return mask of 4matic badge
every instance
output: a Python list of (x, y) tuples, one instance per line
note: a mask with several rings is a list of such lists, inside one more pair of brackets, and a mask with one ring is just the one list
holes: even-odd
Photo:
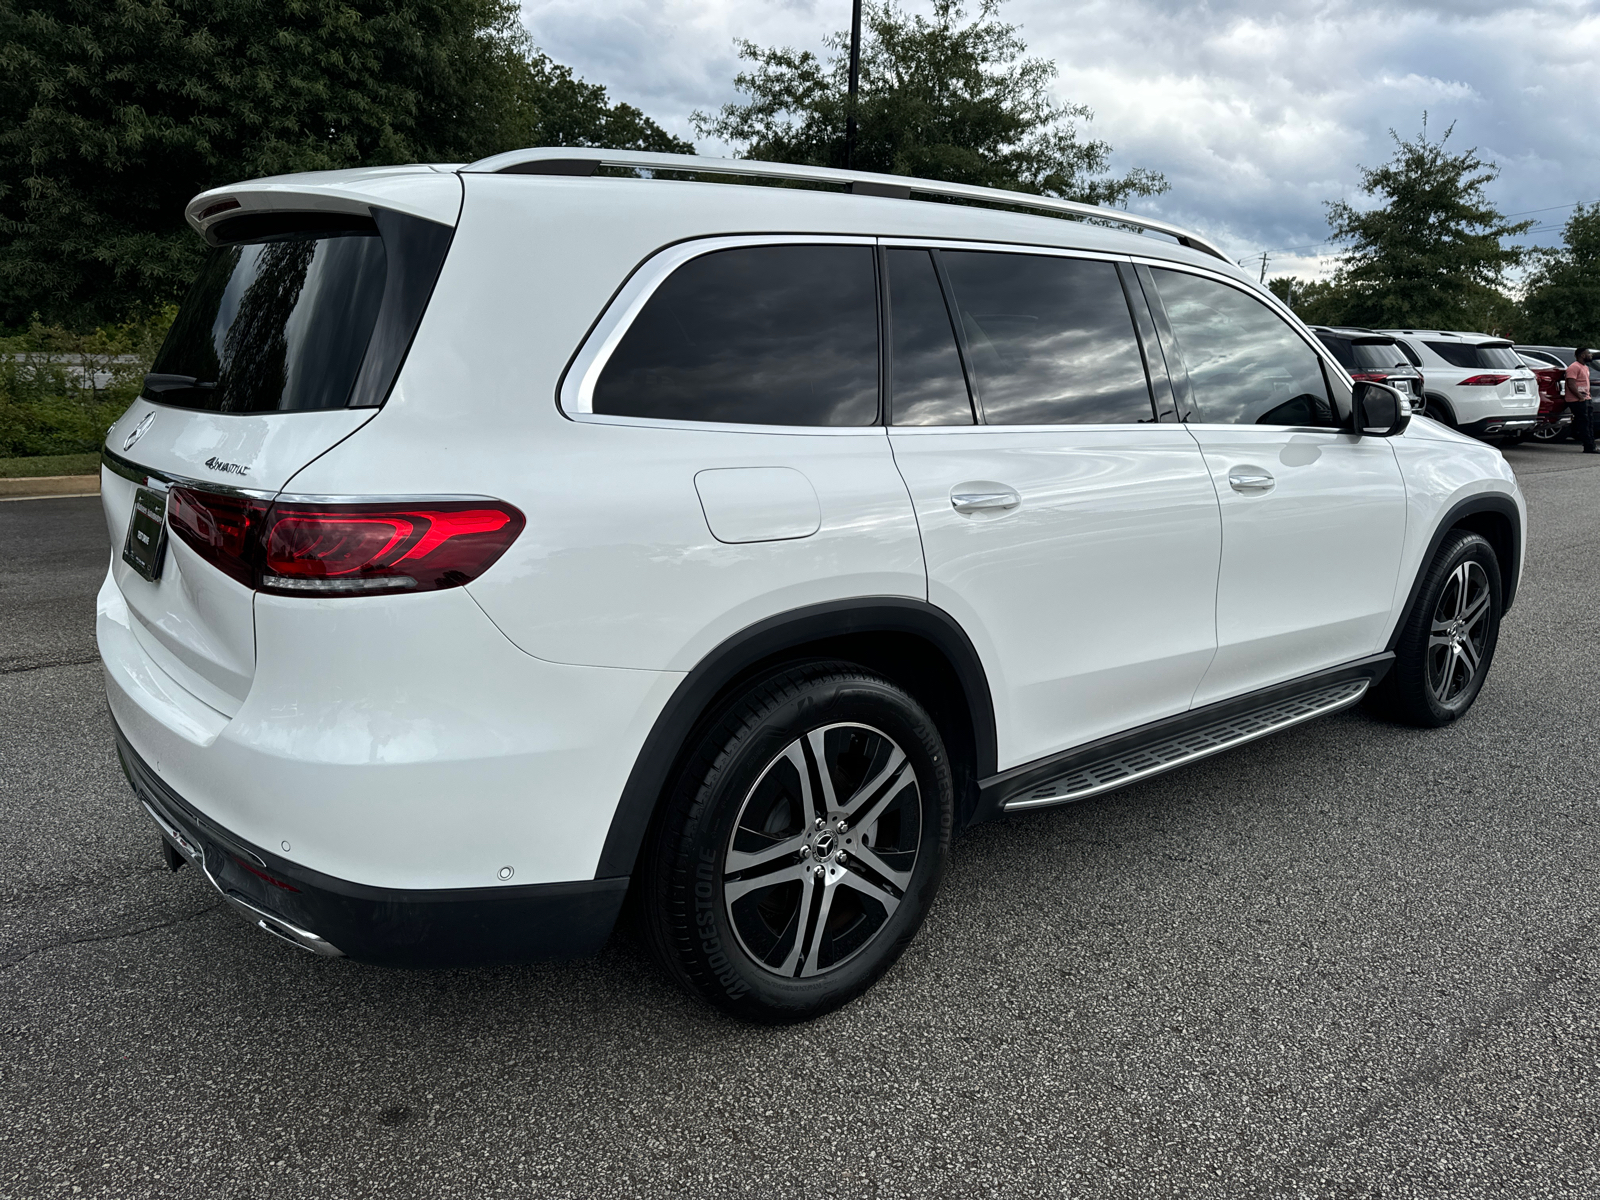
[(239, 464), (225, 461), (213, 456), (205, 461), (204, 466), (215, 471), (243, 476), (247, 474), (247, 468)]

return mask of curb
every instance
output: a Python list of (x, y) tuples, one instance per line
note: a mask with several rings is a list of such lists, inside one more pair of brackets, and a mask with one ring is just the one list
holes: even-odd
[(95, 475), (22, 478), (0, 478), (0, 500), (17, 499), (39, 499), (99, 495), (100, 477)]

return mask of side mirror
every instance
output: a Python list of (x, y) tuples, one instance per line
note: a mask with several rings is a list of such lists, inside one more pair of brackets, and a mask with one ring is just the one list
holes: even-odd
[(1359, 435), (1390, 437), (1400, 434), (1407, 426), (1411, 416), (1409, 402), (1390, 386), (1372, 381), (1360, 381), (1355, 384), (1353, 395), (1354, 431)]

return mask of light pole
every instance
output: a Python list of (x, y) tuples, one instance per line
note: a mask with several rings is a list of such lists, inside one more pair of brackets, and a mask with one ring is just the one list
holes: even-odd
[(856, 110), (859, 76), (861, 12), (862, 0), (853, 0), (848, 81), (847, 120), (845, 140), (845, 165), (847, 169), (853, 169), (853, 153), (857, 127)]

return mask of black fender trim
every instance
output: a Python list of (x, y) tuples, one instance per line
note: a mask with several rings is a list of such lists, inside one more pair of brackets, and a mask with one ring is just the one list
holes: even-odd
[(1502, 615), (1510, 610), (1514, 601), (1519, 581), (1516, 569), (1522, 558), (1523, 531), (1520, 514), (1515, 503), (1510, 497), (1500, 493), (1482, 493), (1463, 499), (1452, 506), (1438, 522), (1423, 556), (1398, 620), (1386, 644), (1386, 650), (1393, 651), (1415, 605), (1427, 572), (1434, 560), (1445, 537), (1462, 519), (1477, 513), (1495, 513), (1507, 517), (1511, 541), (1509, 552), (1512, 570), (1502, 572)]
[(948, 613), (923, 601), (896, 597), (870, 597), (811, 605), (779, 614), (742, 629), (709, 653), (692, 669), (672, 694), (645, 740), (623, 790), (596, 868), (596, 879), (631, 875), (657, 804), (699, 720), (724, 689), (750, 666), (804, 644), (837, 637), (879, 632), (909, 633), (928, 639), (944, 653), (961, 684), (972, 719), (977, 777), (993, 774), (998, 761), (993, 701), (980, 658), (964, 630)]
[(1258, 709), (1265, 705), (1346, 680), (1365, 679), (1375, 686), (1391, 668), (1394, 654), (1388, 651), (1193, 709), (1011, 768), (980, 781), (981, 801), (974, 823), (1000, 815), (1007, 801), (1031, 789), (1115, 753), (1125, 753), (1224, 718)]

